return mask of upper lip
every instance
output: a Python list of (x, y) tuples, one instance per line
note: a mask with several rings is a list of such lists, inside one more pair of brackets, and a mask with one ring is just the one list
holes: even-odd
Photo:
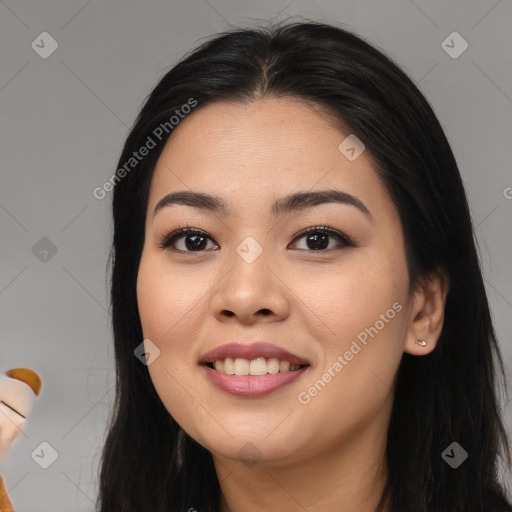
[(213, 363), (218, 360), (228, 358), (242, 358), (252, 360), (260, 357), (271, 358), (275, 358), (281, 361), (287, 361), (292, 364), (305, 365), (311, 364), (307, 360), (284, 349), (272, 344), (264, 342), (256, 342), (249, 344), (244, 344), (240, 342), (234, 342), (219, 346), (203, 355), (200, 359), (200, 363)]

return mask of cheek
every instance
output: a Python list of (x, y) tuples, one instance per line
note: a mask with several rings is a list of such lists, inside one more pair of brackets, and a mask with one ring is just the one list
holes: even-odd
[(198, 302), (200, 295), (195, 292), (196, 288), (178, 271), (165, 262), (165, 258), (155, 254), (143, 255), (139, 268), (137, 280), (137, 301), (144, 337), (163, 343), (182, 327), (181, 322)]
[(162, 295), (165, 288), (165, 283), (159, 275), (159, 269), (152, 266), (151, 258), (148, 257), (144, 251), (140, 262), (137, 280), (137, 301), (138, 309), (143, 330), (144, 338), (153, 338), (153, 334), (160, 331), (159, 323), (163, 317), (161, 313), (165, 311), (166, 305)]
[(142, 255), (137, 281), (137, 301), (144, 339), (149, 339), (160, 349), (160, 354), (148, 367), (151, 379), (158, 395), (167, 409), (180, 424), (180, 418), (194, 413), (190, 409), (192, 405), (182, 399), (187, 396), (187, 390), (193, 388), (193, 382), (190, 377), (190, 367), (196, 363), (195, 353), (191, 348), (198, 335), (196, 330), (204, 320), (205, 311), (200, 299), (206, 294), (204, 289), (183, 271), (178, 271), (169, 265), (158, 255)]
[[(343, 339), (355, 335), (361, 330), (377, 321), (382, 313), (391, 308), (395, 301), (403, 301), (404, 297), (406, 270), (398, 267), (401, 266), (390, 258), (375, 254), (373, 250), (364, 254), (360, 253), (336, 268), (331, 267), (325, 272), (306, 272), (303, 279), (294, 279), (293, 293), (301, 300), (295, 303), (299, 306), (301, 302), (309, 308), (303, 307), (301, 314), (311, 317), (312, 324), (323, 326), (324, 336), (338, 337)], [(316, 315), (317, 321), (313, 322)]]
[(335, 375), (351, 375), (344, 383), (356, 394), (378, 382), (377, 378), (370, 370), (379, 375), (383, 382), (390, 385), (403, 351), (405, 316), (408, 281), (406, 268), (399, 255), (376, 248), (359, 254), (342, 267), (324, 274), (309, 274), (308, 280), (300, 280), (298, 289), (293, 289), (307, 307), (303, 307), (300, 314), (309, 317), (308, 325), (313, 326), (311, 333), (323, 348), (323, 360), (319, 361), (319, 371), (329, 371), (341, 355), (347, 363), (342, 362), (344, 369)]

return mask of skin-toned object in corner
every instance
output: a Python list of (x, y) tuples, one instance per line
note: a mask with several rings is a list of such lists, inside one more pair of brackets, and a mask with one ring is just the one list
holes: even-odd
[[(0, 375), (0, 463), (5, 459), (14, 441), (22, 432), (36, 398), (40, 393), (42, 381), (40, 377), (34, 370), (27, 368), (16, 368), (7, 371), (4, 375)], [(2, 477), (0, 475), (0, 512), (14, 512), (13, 506), (7, 494)]]

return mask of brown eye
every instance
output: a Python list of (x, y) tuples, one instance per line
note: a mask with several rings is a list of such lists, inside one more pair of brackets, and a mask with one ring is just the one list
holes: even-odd
[[(202, 252), (208, 249), (207, 245), (209, 240), (214, 242), (214, 247), (209, 248), (218, 249), (219, 245), (205, 232), (197, 228), (181, 227), (162, 237), (159, 243), (159, 247), (165, 250), (170, 250), (178, 252)], [(356, 247), (357, 243), (352, 239), (343, 233), (326, 226), (313, 226), (300, 231), (294, 238), (293, 243), (302, 238), (306, 238), (306, 248), (301, 250), (325, 252), (334, 248), (329, 248), (330, 238), (336, 240), (338, 248), (349, 247)], [(176, 247), (176, 242), (183, 240), (182, 247)]]
[(306, 242), (306, 250), (315, 251), (323, 251), (329, 247), (329, 238), (333, 238), (338, 244), (338, 246), (355, 247), (357, 246), (354, 241), (344, 234), (326, 226), (318, 226), (316, 227), (310, 227), (300, 231), (294, 239), (293, 242), (302, 238), (305, 238)]
[[(208, 239), (212, 240), (204, 231), (193, 228), (181, 228), (169, 234), (165, 235), (159, 243), (159, 247), (163, 249), (170, 249), (183, 252), (200, 252), (206, 249)], [(176, 241), (181, 239), (184, 239), (184, 245), (180, 248), (175, 248)]]

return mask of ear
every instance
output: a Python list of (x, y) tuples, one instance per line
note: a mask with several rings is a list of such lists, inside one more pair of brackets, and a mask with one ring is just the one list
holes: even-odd
[[(405, 346), (404, 351), (413, 355), (425, 355), (431, 352), (435, 349), (443, 327), (445, 306), (449, 288), (449, 276), (445, 269), (437, 269), (421, 279), (413, 294), (412, 303), (410, 310), (409, 321)], [(415, 340), (426, 340), (426, 345), (424, 346), (417, 344)]]

